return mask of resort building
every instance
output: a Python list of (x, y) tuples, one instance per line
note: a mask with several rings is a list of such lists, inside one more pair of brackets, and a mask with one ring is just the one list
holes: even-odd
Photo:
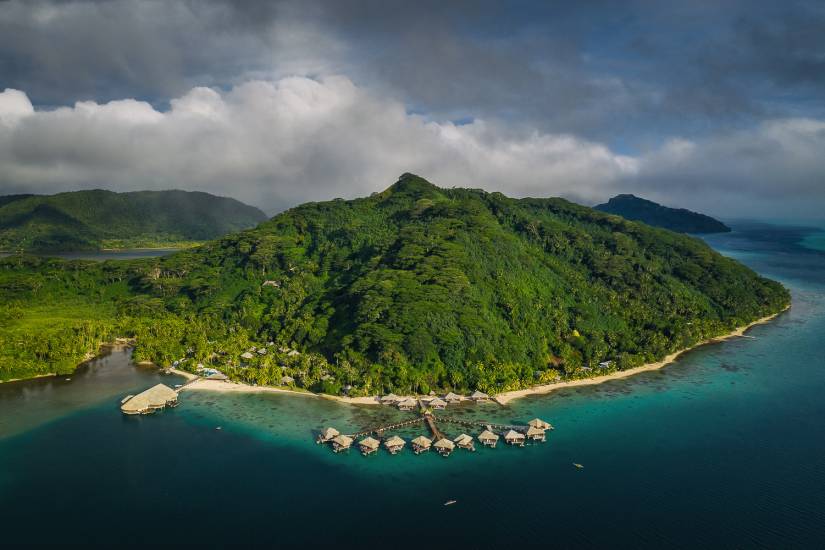
[(453, 404), (458, 403), (463, 399), (462, 396), (459, 395), (452, 392), (448, 392), (444, 397), (444, 401), (449, 404)]
[(228, 377), (224, 374), (216, 371), (216, 372), (206, 377), (206, 381), (207, 380), (227, 381)]
[(337, 430), (331, 427), (327, 427), (318, 437), (317, 442), (320, 443), (324, 443), (328, 442), (332, 440), (340, 434)]
[(488, 401), (489, 399), (489, 395), (483, 392), (476, 390), (471, 394), (470, 398), (475, 401), (478, 402)]
[(489, 430), (485, 430), (478, 436), (478, 440), (484, 445), (493, 448), (495, 447), (499, 437), (498, 435)]
[(416, 408), (417, 402), (413, 399), (408, 397), (404, 399), (397, 402), (397, 406), (399, 410), (406, 411), (410, 411)]
[(398, 436), (393, 436), (384, 441), (384, 445), (387, 450), (392, 454), (396, 454), (402, 450), (406, 443), (403, 439)]
[(525, 435), (515, 431), (511, 429), (504, 434), (504, 439), (507, 444), (523, 446), (525, 441)]
[(241, 359), (246, 360), (246, 361), (254, 359), (255, 355), (251, 352), (247, 351), (240, 355)]
[(530, 426), (525, 434), (526, 438), (535, 441), (540, 441), (545, 442), (546, 438), (545, 431), (534, 426)]
[(380, 398), (381, 404), (389, 405), (393, 405), (402, 399), (400, 397), (392, 393), (390, 393)]
[(545, 430), (552, 429), (552, 425), (538, 418), (534, 418), (528, 422), (528, 426), (537, 428), (541, 430)]
[(158, 384), (141, 393), (127, 399), (122, 403), (121, 408), (122, 412), (129, 415), (142, 414), (148, 414), (168, 406), (174, 406), (177, 404), (178, 394), (171, 388), (163, 384)]
[(474, 446), (474, 442), (472, 437), (466, 434), (462, 434), (453, 440), (459, 448), (468, 450), (473, 451), (475, 450)]
[(430, 407), (435, 410), (442, 410), (446, 408), (447, 404), (447, 402), (439, 398), (434, 398), (436, 399), (432, 399), (429, 403), (429, 407)]
[(359, 447), (362, 455), (366, 456), (375, 452), (380, 448), (380, 442), (374, 438), (369, 436), (359, 442)]
[(455, 448), (455, 444), (450, 440), (446, 438), (442, 438), (435, 442), (433, 445), (440, 454), (445, 457), (449, 456)]
[(419, 454), (423, 452), (429, 451), (432, 444), (432, 441), (428, 438), (424, 436), (419, 436), (412, 440), (411, 444), (415, 454)]
[(338, 452), (348, 450), (351, 446), (353, 442), (352, 438), (346, 435), (339, 435), (332, 439), (332, 443), (334, 452)]

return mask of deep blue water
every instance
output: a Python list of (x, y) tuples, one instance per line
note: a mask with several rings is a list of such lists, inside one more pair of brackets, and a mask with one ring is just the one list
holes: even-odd
[[(110, 376), (103, 392), (94, 391), (99, 381), (81, 372), (60, 387), (37, 393), (39, 386), (59, 381), (33, 381), (0, 388), (0, 418), (13, 414), (26, 422), (0, 424), (0, 513), (3, 544), (71, 542), (105, 547), (173, 544), (373, 547), (383, 543), (398, 547), (506, 547), (520, 545), (567, 548), (824, 548), (825, 536), (825, 253), (800, 245), (810, 230), (746, 223), (730, 234), (705, 237), (712, 246), (787, 284), (794, 296), (793, 308), (772, 323), (752, 328), (749, 337), (696, 349), (666, 369), (596, 386), (569, 389), (516, 401), (508, 406), (464, 406), (451, 414), (502, 421), (524, 421), (539, 415), (556, 426), (546, 444), (455, 454), (446, 460), (436, 455), (336, 455), (312, 441), (313, 431), (330, 424), (344, 430), (406, 415), (386, 408), (352, 407), (310, 397), (184, 393), (180, 407), (145, 418), (122, 417), (117, 407), (121, 395), (154, 383), (159, 374), (133, 367), (125, 354), (114, 354), (90, 370)], [(69, 404), (61, 396), (74, 385), (81, 387)], [(420, 427), (402, 433), (408, 437), (424, 431)], [(444, 508), (448, 498), (459, 502)]]

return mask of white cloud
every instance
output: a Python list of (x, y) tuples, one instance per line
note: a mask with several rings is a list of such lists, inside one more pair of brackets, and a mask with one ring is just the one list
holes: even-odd
[(440, 185), (484, 187), (518, 195), (571, 195), (588, 201), (602, 195), (596, 186), (635, 174), (638, 161), (612, 152), (604, 146), (569, 136), (520, 131), (480, 120), (464, 125), (434, 121), (408, 113), (402, 103), (372, 95), (341, 75), (315, 80), (296, 76), (273, 81), (250, 81), (223, 92), (198, 87), (171, 101), (168, 111), (158, 111), (147, 103), (128, 99), (101, 104), (84, 102), (51, 111), (33, 111), (24, 93), (11, 90), (0, 96), (0, 116), (13, 118), (16, 122), (0, 130), (0, 185), (39, 193), (98, 186), (116, 189), (181, 188), (228, 194), (272, 211), (308, 200), (358, 196), (387, 187), (402, 171), (418, 172)]

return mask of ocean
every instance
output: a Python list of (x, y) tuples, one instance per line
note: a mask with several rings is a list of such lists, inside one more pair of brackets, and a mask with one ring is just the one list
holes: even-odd
[[(516, 400), (509, 405), (463, 405), (447, 411), (453, 416), (519, 424), (538, 416), (556, 426), (544, 444), (456, 452), (446, 460), (435, 453), (416, 456), (407, 449), (395, 457), (383, 451), (366, 458), (354, 451), (338, 455), (313, 441), (315, 432), (329, 424), (345, 431), (412, 416), (386, 407), (356, 407), (311, 397), (276, 394), (226, 394), (183, 392), (180, 406), (149, 417), (123, 417), (118, 408), (121, 397), (162, 381), (171, 385), (180, 380), (131, 363), (128, 351), (116, 350), (70, 376), (0, 385), (0, 513), (3, 545), (54, 544), (118, 547), (189, 545), (399, 547), (716, 548), (824, 548), (825, 539), (825, 258), (814, 229), (740, 222), (732, 233), (704, 237), (710, 245), (791, 288), (794, 306), (769, 324), (753, 327), (747, 337), (697, 348), (666, 368), (620, 380)], [(407, 438), (427, 432), (421, 425), (399, 433)], [(448, 435), (455, 436), (463, 430), (442, 424)]]

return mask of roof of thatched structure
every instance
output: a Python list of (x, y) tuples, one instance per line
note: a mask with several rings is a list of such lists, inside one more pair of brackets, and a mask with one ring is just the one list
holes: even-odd
[(392, 436), (383, 442), (386, 447), (404, 446), (406, 442), (402, 438), (398, 436)]
[(369, 436), (359, 442), (359, 446), (364, 447), (371, 449), (378, 449), (380, 445), (380, 442), (374, 438)]
[(450, 440), (446, 438), (441, 438), (432, 445), (437, 448), (442, 448), (452, 450), (455, 448), (455, 444)]
[(548, 429), (552, 426), (550, 424), (538, 418), (533, 418), (535, 419), (528, 421), (528, 426), (535, 427), (542, 430)]
[(176, 401), (178, 397), (177, 392), (162, 383), (156, 385), (133, 397), (124, 403), (121, 408), (124, 412), (131, 413), (143, 412), (155, 408), (164, 407), (167, 403)]
[(544, 430), (534, 426), (530, 426), (527, 431), (526, 434), (528, 436), (544, 435)]
[(499, 438), (500, 437), (496, 434), (488, 430), (485, 430), (478, 436), (479, 440), (498, 440)]
[(327, 427), (322, 433), (323, 438), (326, 439), (331, 439), (341, 434), (340, 433), (340, 432), (334, 428), (330, 427)]
[(457, 437), (454, 440), (455, 443), (462, 445), (472, 442), (472, 437), (467, 434), (462, 434)]
[(293, 377), (289, 376), (282, 376), (281, 380), (281, 384), (283, 385), (292, 383), (295, 381)]
[(392, 393), (390, 393), (380, 398), (381, 403), (382, 402), (391, 403), (399, 401), (402, 398)]
[(435, 399), (430, 400), (429, 405), (432, 406), (446, 406), (447, 402), (439, 398), (435, 398)]
[(249, 360), (254, 358), (254, 355), (250, 352), (245, 352), (240, 356), (242, 359)]
[(461, 400), (463, 397), (459, 395), (452, 392), (448, 392), (444, 397), (444, 400), (448, 401), (453, 400)]
[(408, 407), (406, 406), (412, 407), (416, 406), (417, 403), (415, 399), (408, 397), (397, 402), (397, 405)]
[(432, 442), (430, 439), (424, 436), (419, 436), (412, 440), (412, 443), (420, 447), (427, 447), (431, 446)]
[(483, 392), (477, 390), (472, 393), (470, 397), (474, 399), (485, 398), (489, 398), (489, 395)]
[(523, 439), (524, 435), (511, 429), (506, 433), (504, 435), (504, 439), (507, 440), (514, 440)]
[(346, 435), (337, 435), (333, 440), (333, 442), (340, 446), (344, 447), (348, 447), (352, 444), (353, 440), (352, 438)]
[(207, 380), (218, 380), (223, 381), (228, 380), (228, 378), (225, 374), (218, 372), (217, 372), (206, 377)]

